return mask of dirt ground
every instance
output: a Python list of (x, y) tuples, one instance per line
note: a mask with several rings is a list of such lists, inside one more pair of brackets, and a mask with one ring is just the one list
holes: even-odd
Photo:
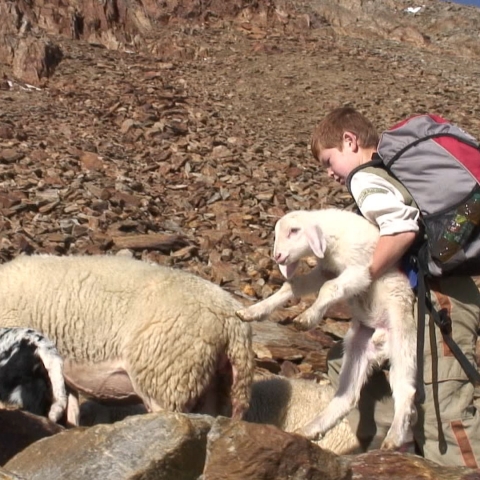
[(270, 257), (273, 223), (287, 210), (329, 206), (350, 207), (352, 202), (344, 187), (335, 185), (312, 159), (308, 146), (313, 125), (333, 107), (350, 104), (364, 112), (381, 130), (414, 113), (432, 112), (445, 116), (480, 138), (480, 68), (477, 53), (479, 10), (430, 0), (419, 14), (411, 15), (404, 10), (413, 2), (333, 1), (327, 2), (229, 2), (229, 12), (221, 10), (222, 2), (189, 2), (168, 2), (170, 15), (153, 14), (148, 34), (126, 35), (119, 25), (105, 30), (110, 36), (74, 39), (58, 34), (48, 36), (61, 50), (62, 59), (49, 78), (30, 86), (13, 74), (14, 64), (3, 63), (0, 87), (0, 257), (3, 262), (23, 252), (52, 252), (56, 254), (115, 252), (127, 248), (136, 256), (191, 270), (222, 285), (248, 302), (267, 296), (282, 282)]

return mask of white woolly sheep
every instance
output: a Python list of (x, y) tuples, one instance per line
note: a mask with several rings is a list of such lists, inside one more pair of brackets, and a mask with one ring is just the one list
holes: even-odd
[[(251, 328), (239, 320), (234, 314), (242, 305), (219, 286), (190, 273), (129, 258), (109, 256), (80, 256), (62, 257), (38, 255), (21, 257), (0, 266), (0, 326), (27, 326), (38, 330), (53, 340), (64, 359), (64, 372), (67, 385), (85, 396), (104, 402), (120, 401), (125, 403), (143, 401), (148, 411), (164, 410), (229, 415), (239, 419), (248, 406), (254, 364), (251, 343)], [(78, 425), (78, 404), (69, 400), (69, 412), (72, 404), (76, 411), (68, 415), (68, 422)]]
[[(334, 396), (335, 392), (329, 381), (323, 380), (318, 383), (310, 380), (289, 378), (278, 376), (272, 376), (253, 382), (250, 406), (243, 419), (250, 422), (274, 425), (287, 432), (294, 432), (308, 422), (315, 418), (320, 408), (325, 409)], [(348, 420), (345, 418), (326, 433), (324, 437), (315, 443), (321, 447), (340, 455), (359, 453), (363, 452), (358, 439), (351, 428)]]
[[(413, 294), (405, 275), (396, 268), (391, 269), (375, 282), (371, 282), (369, 271), (372, 256), (380, 231), (365, 219), (354, 213), (333, 208), (314, 211), (296, 211), (288, 213), (277, 222), (275, 230), (274, 258), (287, 281), (278, 291), (268, 298), (236, 313), (243, 321), (261, 320), (291, 299), (318, 291), (318, 296), (311, 307), (297, 317), (296, 322), (304, 327), (313, 328), (323, 317), (329, 307), (340, 300), (348, 300), (353, 313), (352, 324), (344, 340), (345, 353), (337, 391), (333, 400), (318, 416), (298, 431), (309, 439), (316, 439), (322, 436), (350, 411), (358, 402), (361, 389), (375, 365), (380, 365), (389, 360), (391, 365), (389, 379), (393, 394), (395, 414), (392, 424), (382, 445), (383, 449), (395, 449), (405, 443), (411, 421), (415, 420), (416, 328), (413, 313)], [(292, 277), (300, 259), (313, 254), (320, 260), (311, 272), (303, 276)]]
[(63, 417), (67, 404), (67, 395), (63, 375), (63, 361), (54, 344), (48, 339), (35, 330), (24, 328), (0, 328), (0, 402), (6, 405), (14, 406), (28, 411), (37, 415), (47, 416), (52, 422), (57, 422)]

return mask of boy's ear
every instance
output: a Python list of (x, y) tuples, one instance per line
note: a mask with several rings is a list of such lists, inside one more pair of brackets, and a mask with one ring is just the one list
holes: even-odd
[(351, 150), (355, 152), (358, 151), (358, 147), (359, 147), (357, 139), (357, 135), (352, 132), (346, 131), (343, 135), (343, 144), (344, 148), (347, 147)]

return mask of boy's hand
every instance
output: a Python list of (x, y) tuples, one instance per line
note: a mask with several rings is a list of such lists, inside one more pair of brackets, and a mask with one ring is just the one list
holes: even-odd
[(403, 232), (398, 234), (380, 236), (374, 252), (372, 262), (369, 270), (372, 281), (376, 280), (382, 276), (385, 272), (398, 263), (411, 246), (416, 238), (416, 232)]

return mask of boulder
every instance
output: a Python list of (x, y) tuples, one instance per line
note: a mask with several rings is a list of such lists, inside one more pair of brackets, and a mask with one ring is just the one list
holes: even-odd
[(112, 425), (100, 425), (89, 428), (77, 428), (65, 431), (58, 435), (32, 445), (9, 461), (4, 468), (19, 476), (33, 480), (61, 478), (72, 480), (100, 479), (105, 480), (121, 480), (145, 478), (152, 478), (164, 480), (195, 480), (202, 473), (206, 452), (206, 437), (211, 425), (211, 417), (170, 413), (133, 416)]
[(37, 416), (27, 412), (11, 408), (0, 409), (0, 465), (7, 463), (12, 457), (40, 439), (51, 436), (63, 431), (65, 429), (43, 417)]
[(346, 480), (351, 478), (348, 466), (336, 455), (319, 447), (300, 436), (286, 433), (272, 426), (252, 424), (245, 422), (233, 422), (225, 418), (218, 418), (213, 425), (208, 437), (207, 448), (207, 458), (202, 480), (243, 480), (248, 479), (265, 480), (269, 479), (282, 480), (292, 479), (299, 480)]

